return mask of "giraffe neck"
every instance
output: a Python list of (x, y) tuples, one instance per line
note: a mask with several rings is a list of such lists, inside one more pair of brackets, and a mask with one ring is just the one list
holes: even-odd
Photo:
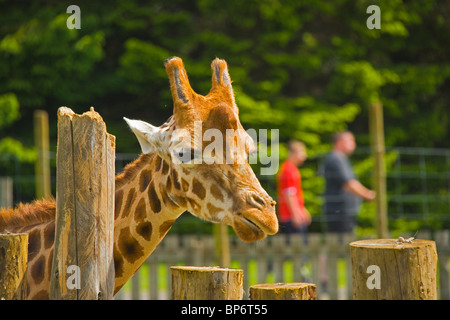
[[(188, 208), (193, 209), (192, 201), (186, 200), (185, 193), (189, 187), (185, 179), (174, 169), (172, 165), (155, 154), (142, 155), (116, 177), (115, 206), (114, 238), (113, 249), (115, 268), (115, 287), (114, 294), (130, 279), (162, 240), (178, 217)], [(16, 212), (12, 209), (2, 213), (0, 217), (14, 214), (28, 216), (33, 211), (37, 212), (34, 223), (25, 223), (9, 227), (0, 224), (0, 232), (29, 233), (27, 284), (27, 299), (49, 299), (49, 293), (51, 270), (54, 247), (55, 223), (55, 200), (49, 201), (38, 201), (32, 204), (20, 205)], [(45, 219), (39, 218), (45, 215)]]
[(116, 178), (115, 205), (114, 248), (115, 278), (115, 293), (128, 281), (162, 240), (178, 217), (186, 210), (186, 201), (182, 194), (178, 173), (167, 162), (154, 153), (149, 155), (142, 155), (121, 174)]

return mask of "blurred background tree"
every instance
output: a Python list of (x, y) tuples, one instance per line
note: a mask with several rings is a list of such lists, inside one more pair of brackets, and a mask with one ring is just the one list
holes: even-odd
[[(76, 1), (81, 10), (81, 30), (66, 28), (68, 2), (54, 0), (23, 2), (0, 0), (0, 154), (13, 154), (21, 161), (34, 161), (32, 115), (35, 109), (46, 109), (50, 115), (52, 151), (56, 151), (56, 109), (67, 105), (79, 113), (87, 111), (91, 105), (105, 118), (109, 132), (117, 136), (117, 152), (136, 153), (139, 149), (138, 143), (121, 117), (138, 118), (160, 126), (172, 113), (172, 102), (163, 62), (169, 56), (180, 56), (184, 61), (194, 90), (205, 95), (211, 87), (209, 64), (216, 56), (227, 60), (244, 128), (280, 129), (280, 161), (286, 156), (285, 142), (290, 138), (305, 141), (312, 159), (330, 150), (330, 136), (334, 131), (348, 129), (354, 132), (359, 146), (369, 146), (368, 125), (368, 105), (379, 100), (384, 106), (386, 146), (449, 148), (450, 50), (450, 3), (444, 0), (390, 1), (347, 0), (330, 1), (286, 1), (268, 0), (230, 1), (196, 0), (110, 1), (106, 2)], [(323, 181), (317, 174), (315, 165), (307, 164), (302, 169), (305, 193), (311, 213), (319, 215)], [(381, 29), (368, 30), (366, 8), (373, 3), (381, 7)], [(372, 168), (371, 162), (362, 160), (362, 165), (356, 167), (358, 175), (367, 175)], [(274, 192), (272, 176), (267, 182), (267, 188)], [(396, 159), (391, 155), (387, 160), (391, 165)]]

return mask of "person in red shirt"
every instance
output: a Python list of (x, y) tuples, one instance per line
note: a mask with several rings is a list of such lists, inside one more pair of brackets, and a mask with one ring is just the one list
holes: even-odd
[(304, 205), (303, 191), (301, 184), (301, 176), (298, 167), (303, 164), (307, 158), (305, 145), (302, 142), (293, 140), (295, 141), (289, 141), (288, 146), (289, 151), (287, 159), (283, 163), (277, 177), (278, 209), (278, 215), (281, 231), (287, 233), (293, 233), (305, 231), (307, 226), (311, 223), (311, 218), (310, 214)]

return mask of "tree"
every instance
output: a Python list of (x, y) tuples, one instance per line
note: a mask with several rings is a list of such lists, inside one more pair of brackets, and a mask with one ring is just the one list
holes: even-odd
[[(153, 0), (149, 2), (125, 0), (99, 3), (86, 1), (77, 1), (81, 11), (81, 29), (67, 29), (67, 5), (56, 1), (36, 1), (28, 3), (0, 1), (0, 116), (0, 137), (9, 136), (29, 148), (33, 145), (31, 130), (21, 130), (30, 125), (33, 109), (40, 108), (49, 111), (54, 151), (56, 140), (56, 109), (62, 105), (70, 106), (77, 112), (84, 112), (92, 105), (105, 118), (110, 132), (117, 135), (117, 152), (136, 152), (139, 146), (121, 118), (138, 118), (160, 125), (172, 114), (172, 102), (162, 61), (174, 54), (183, 58), (194, 90), (206, 95), (210, 88), (210, 62), (216, 57), (224, 58), (228, 63), (244, 128), (279, 129), (281, 160), (286, 156), (285, 142), (291, 138), (303, 140), (307, 145), (310, 159), (330, 150), (330, 135), (336, 130), (351, 129), (355, 134), (359, 145), (368, 145), (368, 104), (378, 100), (384, 105), (386, 140), (387, 146), (412, 146), (448, 148), (450, 139), (448, 107), (450, 78), (450, 5), (444, 0), (391, 1), (345, 0), (331, 2), (266, 0), (228, 1), (199, 0), (194, 2)], [(323, 182), (316, 174), (316, 167), (311, 163), (302, 169), (308, 199), (313, 205), (313, 213), (319, 215)], [(368, 29), (366, 25), (368, 5), (380, 6), (381, 29)], [(370, 166), (362, 166), (361, 175), (370, 170)], [(272, 178), (267, 184), (274, 191)]]

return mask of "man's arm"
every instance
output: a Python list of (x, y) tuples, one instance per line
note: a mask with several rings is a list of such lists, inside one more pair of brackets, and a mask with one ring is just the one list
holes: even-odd
[(311, 218), (309, 213), (306, 209), (301, 207), (298, 200), (298, 195), (295, 194), (291, 192), (290, 192), (288, 188), (285, 192), (287, 203), (287, 204), (291, 213), (292, 213), (292, 221), (294, 225), (294, 226), (299, 227), (302, 225), (309, 225), (311, 222)]
[(365, 199), (365, 200), (372, 201), (376, 198), (376, 193), (372, 190), (368, 189), (362, 185), (359, 181), (355, 179), (351, 179), (343, 185), (344, 190), (345, 190), (361, 197)]

